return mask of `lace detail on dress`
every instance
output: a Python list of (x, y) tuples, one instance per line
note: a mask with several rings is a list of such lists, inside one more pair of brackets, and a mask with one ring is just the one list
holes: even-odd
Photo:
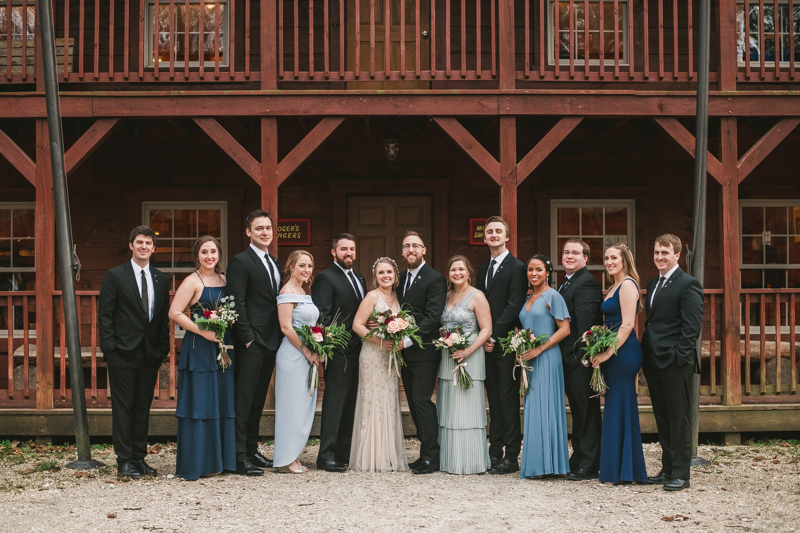
[(441, 322), (444, 329), (450, 330), (458, 326), (462, 327), (464, 333), (476, 332), (480, 330), (475, 313), (472, 310), (469, 305), (470, 300), (477, 291), (476, 289), (452, 308), (448, 310), (446, 306), (441, 318)]

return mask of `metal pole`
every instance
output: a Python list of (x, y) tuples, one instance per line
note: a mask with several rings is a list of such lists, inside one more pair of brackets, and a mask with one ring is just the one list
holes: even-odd
[(86, 469), (104, 466), (102, 462), (91, 459), (91, 454), (87, 412), (84, 391), (84, 384), (75, 289), (73, 278), (72, 243), (67, 186), (64, 159), (63, 138), (55, 59), (55, 49), (50, 0), (38, 0), (37, 13), (42, 51), (45, 93), (53, 182), (57, 252), (62, 284), (62, 302), (64, 310), (65, 330), (69, 365), (70, 385), (72, 392), (73, 412), (78, 460), (68, 464), (67, 468)]
[[(699, 0), (699, 42), (698, 77), (696, 115), (696, 133), (693, 210), (693, 228), (692, 243), (694, 248), (691, 258), (691, 272), (702, 285), (704, 280), (706, 227), (707, 183), (708, 116), (709, 80), (710, 24), (710, 0)], [(693, 388), (691, 412), (692, 430), (692, 465), (707, 465), (709, 462), (697, 456), (699, 432), (700, 373), (693, 375)], [(701, 348), (702, 338), (697, 339), (696, 355), (699, 367), (701, 363)]]

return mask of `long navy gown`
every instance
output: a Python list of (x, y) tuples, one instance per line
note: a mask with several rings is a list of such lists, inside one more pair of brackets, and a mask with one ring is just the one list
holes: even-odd
[[(234, 395), (234, 353), (232, 349), (227, 350), (233, 364), (223, 372), (217, 362), (218, 345), (187, 330), (183, 339), (178, 369), (178, 394), (176, 416), (178, 420), (177, 443), (176, 475), (183, 479), (194, 480), (202, 476), (227, 470), (236, 471)], [(191, 314), (202, 314), (204, 309), (216, 308), (218, 300), (226, 295), (226, 287), (204, 287), (201, 297), (191, 310)], [(224, 343), (232, 344), (228, 331)]]
[[(636, 331), (632, 330), (628, 338), (612, 357), (602, 365), (605, 382), (608, 386), (605, 396), (602, 430), (599, 478), (601, 482), (619, 483), (623, 481), (633, 481), (645, 483), (648, 481), (643, 454), (635, 381), (642, 365), (643, 355), (641, 346), (636, 336)], [(618, 290), (601, 304), (601, 308), (606, 326), (617, 332), (623, 320)]]

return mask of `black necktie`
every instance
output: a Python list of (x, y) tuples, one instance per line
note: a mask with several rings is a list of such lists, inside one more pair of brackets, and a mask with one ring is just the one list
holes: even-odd
[(667, 278), (662, 276), (661, 278), (660, 278), (653, 296), (653, 301), (652, 299), (651, 305), (655, 302), (661, 290), (666, 283)]
[(143, 308), (149, 321), (150, 319), (149, 299), (147, 278), (144, 270), (141, 270), (141, 299)]
[(493, 279), (495, 272), (494, 267), (496, 264), (496, 262), (493, 258), (490, 262), (489, 266), (488, 277), (488, 281), (490, 281)]
[(410, 271), (409, 271), (407, 275), (407, 282), (403, 293), (405, 297), (405, 295), (412, 285), (413, 277)]
[(355, 277), (352, 271), (352, 270), (348, 272), (348, 277), (350, 280), (358, 300), (360, 301), (362, 298), (361, 292), (359, 288), (359, 286)]
[(569, 284), (571, 280), (571, 278), (567, 278), (562, 284), (558, 291), (560, 293), (565, 289), (566, 289)]
[(266, 254), (262, 257), (264, 257), (265, 267), (266, 267), (271, 287), (274, 291), (276, 287), (275, 285), (275, 281), (273, 277), (272, 269), (270, 264), (270, 260), (267, 254)]

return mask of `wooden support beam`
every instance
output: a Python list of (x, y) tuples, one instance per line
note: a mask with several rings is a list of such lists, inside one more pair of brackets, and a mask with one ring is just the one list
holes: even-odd
[(32, 185), (36, 186), (36, 165), (26, 153), (9, 137), (2, 131), (0, 131), (0, 155), (4, 156)]
[(737, 117), (723, 117), (721, 121), (721, 153), (723, 172), (721, 176), (720, 205), (720, 259), (723, 288), (723, 318), (721, 336), (721, 352), (723, 396), (723, 405), (741, 405), (740, 301), (739, 232), (737, 137)]
[(517, 185), (521, 184), (542, 162), (573, 130), (578, 124), (582, 121), (583, 117), (564, 117), (557, 123), (517, 165)]
[(434, 117), (434, 119), (451, 138), (497, 183), (501, 185), (501, 165), (454, 117)]
[(67, 176), (88, 158), (113, 132), (119, 124), (121, 120), (118, 118), (101, 118), (94, 123), (87, 132), (82, 135), (69, 149), (65, 154), (65, 162)]
[(35, 221), (36, 295), (35, 299), (36, 313), (36, 348), (38, 356), (36, 366), (37, 382), (36, 403), (37, 409), (54, 409), (53, 385), (54, 381), (53, 347), (53, 324), (54, 320), (53, 301), (53, 293), (55, 289), (55, 214), (47, 119), (38, 119), (36, 123), (36, 196)]
[(269, 213), (272, 219), (275, 234), (269, 250), (276, 258), (278, 256), (277, 237), (278, 211), (278, 138), (277, 119), (273, 117), (261, 118), (261, 137), (260, 142), (261, 160), (259, 181), (261, 185), (261, 207)]
[(784, 140), (800, 123), (800, 118), (794, 117), (782, 119), (758, 140), (738, 161), (738, 182), (740, 183)]
[(715, 20), (717, 27), (718, 37), (717, 41), (718, 45), (717, 53), (719, 58), (718, 65), (718, 85), (720, 91), (735, 91), (738, 70), (737, 49), (738, 26), (737, 21), (737, 0), (721, 0), (715, 2), (718, 12)]
[(498, 2), (498, 32), (499, 88), (503, 90), (515, 88), (515, 79), (516, 75), (515, 62), (515, 41), (514, 2), (504, 1)]
[(511, 253), (516, 256), (517, 252), (518, 233), (517, 214), (517, 170), (516, 147), (516, 117), (500, 117), (500, 151), (501, 161), (500, 165), (501, 181), (501, 198), (500, 213), (509, 225), (510, 237), (507, 246)]
[[(654, 121), (693, 158), (695, 157), (695, 138), (678, 120), (673, 117), (653, 117)], [(723, 177), (722, 163), (709, 151), (707, 155), (707, 172), (720, 183), (722, 183)]]
[(278, 26), (277, 13), (277, 2), (273, 0), (260, 0), (260, 66), (261, 80), (260, 85), (262, 90), (266, 90), (277, 89), (278, 78), (277, 65), (277, 30)]
[(243, 147), (234, 139), (232, 135), (213, 118), (199, 117), (194, 117), (194, 121), (253, 179), (257, 183), (262, 183), (262, 165)]
[(325, 117), (301, 141), (277, 166), (277, 186), (279, 186), (296, 171), (299, 166), (318, 148), (339, 125), (344, 121), (344, 117)]

